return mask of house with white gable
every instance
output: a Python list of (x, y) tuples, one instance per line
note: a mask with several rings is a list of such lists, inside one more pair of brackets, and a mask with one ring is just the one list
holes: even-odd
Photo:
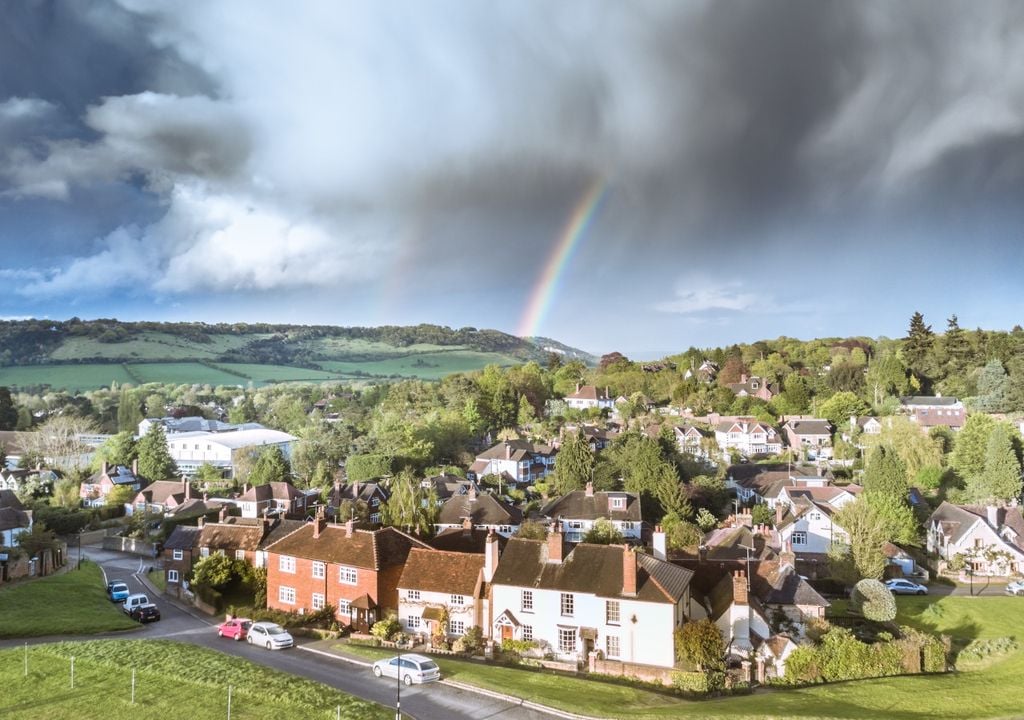
[(692, 456), (699, 459), (708, 459), (708, 455), (705, 443), (705, 438), (702, 432), (691, 423), (673, 427), (677, 447), (680, 453)]
[(747, 456), (781, 453), (782, 448), (781, 437), (777, 431), (768, 424), (749, 417), (720, 422), (716, 427), (715, 432), (716, 440), (723, 453), (727, 455), (730, 449), (734, 449)]
[(575, 392), (565, 397), (564, 401), (569, 408), (578, 410), (597, 409), (613, 409), (615, 400), (611, 397), (607, 388), (602, 392), (592, 385), (587, 385), (581, 386), (577, 384)]
[(793, 418), (786, 421), (782, 428), (784, 434), (790, 447), (805, 454), (808, 459), (827, 459), (832, 457), (832, 428), (828, 420), (813, 418)]
[(690, 602), (689, 584), (694, 572), (621, 545), (595, 545), (583, 543), (568, 548), (556, 527), (545, 540), (509, 539), (491, 584), (491, 617), (486, 632), (497, 642), (508, 639), (532, 641), (549, 650), (559, 660), (587, 663), (591, 652), (600, 650), (607, 660), (622, 663), (626, 675), (630, 664), (672, 668), (675, 663), (673, 631), (687, 620)]
[(405, 632), (427, 638), (443, 634), (449, 639), (457, 638), (473, 627), (482, 628), (487, 607), (487, 584), (497, 566), (499, 554), (497, 538), (494, 533), (488, 533), (485, 554), (436, 551), (415, 548), (411, 549), (398, 583), (398, 618)]
[(547, 475), (554, 470), (557, 451), (553, 446), (542, 445), (520, 440), (508, 440), (498, 443), (476, 457), (467, 474), (467, 479), (476, 480), (486, 475), (499, 475), (507, 481), (519, 484), (529, 484)]
[(14, 492), (10, 490), (0, 490), (0, 547), (11, 547), (17, 544), (17, 540), (22, 534), (31, 532), (33, 522), (32, 511), (25, 508)]
[(946, 563), (960, 555), (974, 574), (1001, 576), (1024, 573), (1024, 517), (1019, 506), (1008, 507), (955, 505), (945, 501), (931, 514), (926, 527), (927, 551)]
[(593, 483), (588, 482), (584, 490), (573, 491), (551, 501), (540, 510), (540, 515), (549, 521), (558, 522), (567, 542), (580, 542), (593, 527), (598, 519), (608, 519), (627, 541), (639, 541), (641, 537), (642, 523), (641, 505), (639, 497), (625, 492), (594, 491)]
[(784, 489), (780, 494), (780, 501), (776, 503), (776, 527), (782, 547), (791, 548), (795, 555), (805, 560), (825, 555), (833, 543), (848, 543), (848, 534), (834, 522), (834, 515), (842, 506), (854, 499), (859, 487), (854, 492), (844, 489), (832, 487), (797, 487)]

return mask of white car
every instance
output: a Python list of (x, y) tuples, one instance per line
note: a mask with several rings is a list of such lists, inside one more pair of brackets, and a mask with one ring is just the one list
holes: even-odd
[(929, 592), (926, 586), (904, 579), (892, 579), (885, 582), (886, 587), (894, 594), (925, 595)]
[(294, 644), (293, 637), (283, 628), (275, 623), (266, 621), (253, 623), (249, 628), (245, 639), (250, 644), (262, 646), (269, 650), (291, 648)]
[(1005, 592), (1010, 595), (1024, 595), (1024, 580), (1019, 580), (1009, 583), (1006, 587)]
[(417, 654), (405, 654), (403, 655), (377, 661), (373, 664), (372, 669), (375, 676), (379, 678), (383, 676), (401, 678), (405, 685), (410, 685), (414, 683), (422, 683), (440, 679), (440, 671), (438, 665), (430, 658)]

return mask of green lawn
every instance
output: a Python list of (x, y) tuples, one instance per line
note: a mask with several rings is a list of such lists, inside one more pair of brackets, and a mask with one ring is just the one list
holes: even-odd
[(208, 384), (213, 386), (222, 385), (244, 385), (248, 381), (237, 376), (197, 362), (168, 362), (164, 363), (136, 363), (129, 366), (132, 372), (144, 383), (153, 382), (183, 384)]
[(0, 590), (0, 637), (32, 637), (49, 635), (88, 634), (138, 628), (137, 624), (122, 612), (119, 605), (110, 602), (106, 595), (102, 573), (97, 565), (84, 560), (80, 570), (70, 570), (64, 574), (24, 582)]
[(120, 384), (133, 383), (133, 379), (120, 364), (75, 364), (71, 365), (43, 365), (8, 367), (0, 367), (0, 386), (23, 387), (37, 385), (48, 385), (55, 389), (65, 389), (71, 392), (76, 392), (110, 386), (113, 381)]
[(160, 569), (155, 569), (147, 573), (147, 577), (150, 583), (162, 593), (166, 591), (166, 576), (164, 570)]
[(439, 379), (449, 374), (479, 370), (489, 364), (508, 366), (523, 363), (518, 359), (497, 353), (488, 353), (469, 350), (454, 350), (452, 351), (424, 352), (377, 360), (355, 361), (325, 361), (317, 363), (322, 367), (333, 372), (346, 374), (359, 373), (385, 377), (393, 375), (426, 379)]
[[(1024, 716), (1024, 704), (1019, 693), (1024, 675), (1024, 648), (975, 670), (965, 665), (957, 674), (887, 678), (822, 685), (798, 689), (768, 689), (746, 696), (698, 701), (686, 701), (641, 689), (551, 674), (476, 664), (442, 658), (437, 660), (446, 678), (485, 687), (583, 714), (637, 720), (680, 717), (716, 720), (749, 718), (856, 719), (930, 720), (934, 718), (988, 719)], [(974, 639), (1019, 635), (1024, 625), (1024, 598), (951, 596), (940, 598), (899, 597), (900, 623), (953, 636), (955, 646), (961, 647)], [(373, 658), (395, 654), (390, 651), (345, 646), (347, 651)]]
[[(266, 365), (247, 363), (217, 363), (216, 366), (228, 370), (240, 373), (252, 379), (253, 383), (259, 385), (280, 382), (324, 382), (337, 380), (337, 375), (331, 373), (313, 369), (280, 365)], [(238, 378), (238, 383), (246, 383), (244, 379)]]
[[(187, 717), (191, 720), (218, 720), (226, 717), (228, 684), (232, 689), (231, 717), (235, 720), (275, 720), (285, 718), (333, 720), (340, 705), (341, 717), (351, 720), (384, 720), (394, 716), (388, 709), (350, 697), (327, 686), (296, 677), (208, 649), (169, 641), (149, 640), (100, 640), (83, 642), (47, 644), (28, 648), (29, 678), (24, 677), (24, 649), (0, 650), (0, 677), (4, 678), (4, 688), (0, 696), (0, 716), (13, 720), (162, 720)], [(136, 704), (131, 704), (131, 669), (136, 669)], [(70, 658), (75, 657), (75, 689), (70, 689)]]

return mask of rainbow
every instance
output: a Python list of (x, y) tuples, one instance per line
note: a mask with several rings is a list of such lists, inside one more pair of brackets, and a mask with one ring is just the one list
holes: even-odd
[(550, 307), (558, 283), (573, 253), (596, 214), (607, 192), (608, 187), (603, 178), (597, 177), (588, 187), (586, 191), (574, 208), (533, 288), (525, 311), (520, 320), (516, 334), (521, 337), (529, 337), (537, 335), (541, 324)]

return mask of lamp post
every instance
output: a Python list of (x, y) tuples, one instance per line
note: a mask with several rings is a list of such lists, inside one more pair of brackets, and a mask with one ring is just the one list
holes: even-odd
[(400, 698), (402, 679), (402, 658), (401, 647), (398, 646), (397, 666), (396, 677), (396, 709), (395, 720), (401, 720), (400, 702)]

